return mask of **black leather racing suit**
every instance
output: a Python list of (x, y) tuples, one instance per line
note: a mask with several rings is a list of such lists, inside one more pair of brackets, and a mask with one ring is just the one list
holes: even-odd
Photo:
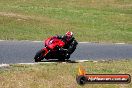
[(57, 35), (56, 37), (59, 39), (60, 39), (65, 42), (65, 47), (64, 45), (63, 49), (67, 49), (68, 53), (68, 54), (72, 54), (75, 50), (78, 43), (75, 39), (74, 37), (68, 38), (68, 37), (64, 35), (64, 36)]

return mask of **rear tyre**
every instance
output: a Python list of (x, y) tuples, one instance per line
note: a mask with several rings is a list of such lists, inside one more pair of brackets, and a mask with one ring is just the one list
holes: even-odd
[(70, 54), (67, 53), (60, 56), (62, 57), (59, 59), (58, 60), (62, 62), (68, 61), (70, 57)]
[(43, 58), (43, 54), (46, 52), (43, 50), (41, 50), (37, 52), (34, 58), (35, 62), (41, 62), (39, 61), (43, 60), (44, 56)]

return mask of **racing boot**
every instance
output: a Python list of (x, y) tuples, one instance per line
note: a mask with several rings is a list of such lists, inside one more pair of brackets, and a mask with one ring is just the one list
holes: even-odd
[(68, 59), (70, 58), (70, 54), (67, 53), (65, 56), (65, 59), (69, 60)]

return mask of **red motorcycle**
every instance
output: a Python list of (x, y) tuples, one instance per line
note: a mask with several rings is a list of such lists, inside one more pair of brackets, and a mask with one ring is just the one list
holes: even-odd
[(57, 59), (61, 61), (65, 61), (67, 58), (67, 61), (70, 57), (68, 53), (67, 54), (67, 50), (64, 51), (64, 49), (62, 52), (61, 48), (66, 45), (65, 44), (62, 40), (55, 38), (51, 38), (53, 39), (49, 38), (43, 43), (45, 43), (45, 47), (36, 53), (35, 58), (34, 56), (35, 62), (38, 62), (44, 59), (48, 60), (51, 59)]

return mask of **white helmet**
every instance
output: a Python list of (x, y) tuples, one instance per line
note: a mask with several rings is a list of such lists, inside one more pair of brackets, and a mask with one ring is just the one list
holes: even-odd
[(66, 31), (66, 36), (68, 37), (72, 37), (73, 36), (73, 32), (68, 31), (67, 33)]

